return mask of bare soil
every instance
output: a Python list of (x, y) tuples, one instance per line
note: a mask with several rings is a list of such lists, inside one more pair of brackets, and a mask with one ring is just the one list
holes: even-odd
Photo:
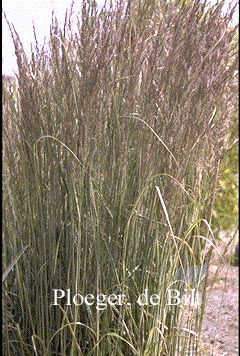
[(239, 290), (239, 281), (238, 277), (239, 273), (239, 267), (234, 267), (227, 263), (220, 263), (219, 260), (212, 263), (210, 269), (208, 279), (208, 284), (206, 300), (206, 311), (203, 324), (202, 333), (202, 351), (201, 356), (238, 356), (239, 354), (238, 330), (239, 320), (238, 314)]

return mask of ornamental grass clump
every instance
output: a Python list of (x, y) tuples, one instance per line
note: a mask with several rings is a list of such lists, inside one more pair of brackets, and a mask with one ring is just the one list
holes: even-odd
[[(10, 24), (18, 66), (16, 94), (3, 87), (4, 141), (3, 170), (3, 272), (3, 351), (5, 355), (77, 355), (116, 356), (197, 355), (201, 345), (201, 325), (204, 312), (206, 281), (209, 259), (216, 242), (211, 229), (211, 218), (219, 163), (224, 152), (230, 117), (235, 110), (237, 57), (236, 45), (232, 45), (236, 29), (231, 24), (233, 10), (222, 16), (223, 2), (209, 7), (197, 0), (191, 2), (117, 1), (113, 5), (99, 9), (94, 2), (84, 0), (78, 17), (72, 9), (66, 13), (64, 28), (60, 28), (54, 15), (51, 23), (49, 40), (41, 47), (37, 40), (32, 49), (32, 57), (28, 59), (15, 28)], [(201, 297), (201, 302), (189, 303), (191, 294)], [(106, 298), (113, 294), (123, 298), (115, 300)]]

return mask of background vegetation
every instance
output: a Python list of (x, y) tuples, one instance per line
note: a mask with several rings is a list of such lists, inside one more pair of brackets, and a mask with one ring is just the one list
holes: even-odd
[[(222, 3), (209, 7), (199, 1), (169, 3), (146, 0), (134, 1), (119, 1), (114, 5), (99, 11), (93, 1), (84, 1), (78, 20), (78, 32), (73, 31), (72, 24), (75, 15), (71, 10), (67, 12), (64, 28), (60, 30), (56, 17), (52, 19), (49, 42), (40, 48), (36, 39), (31, 58), (27, 58), (15, 28), (10, 24), (18, 64), (17, 87), (12, 90), (3, 87), (3, 146), (4, 150), (3, 203), (3, 313), (3, 355), (94, 355), (98, 356), (141, 355), (147, 356), (166, 355), (197, 355), (200, 351), (202, 318), (204, 313), (205, 273), (215, 240), (210, 226), (218, 176), (219, 165), (227, 146), (230, 121), (236, 107), (237, 44), (233, 40), (237, 30), (231, 26), (232, 11), (222, 16)], [(125, 293), (132, 306), (109, 307), (103, 311), (83, 306), (53, 306), (53, 288), (70, 289), (73, 294)], [(188, 306), (166, 306), (165, 299), (167, 290), (173, 287), (181, 291), (194, 288), (203, 294), (203, 304), (195, 308)], [(139, 307), (134, 301), (146, 289), (160, 295), (160, 305)], [(190, 277), (188, 272), (197, 270)]]
[(233, 115), (231, 122), (229, 131), (228, 144), (221, 163), (215, 203), (213, 213), (213, 224), (216, 234), (219, 234), (224, 231), (231, 234), (233, 232), (238, 228), (238, 159), (238, 114), (237, 110)]

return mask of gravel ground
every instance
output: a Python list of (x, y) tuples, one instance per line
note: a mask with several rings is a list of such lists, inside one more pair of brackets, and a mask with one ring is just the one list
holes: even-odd
[(238, 329), (239, 320), (238, 313), (238, 293), (239, 281), (238, 277), (239, 269), (238, 267), (233, 267), (228, 264), (218, 265), (220, 264), (213, 264), (210, 269), (208, 283), (206, 311), (202, 331), (202, 343), (203, 347), (201, 356), (239, 356)]

